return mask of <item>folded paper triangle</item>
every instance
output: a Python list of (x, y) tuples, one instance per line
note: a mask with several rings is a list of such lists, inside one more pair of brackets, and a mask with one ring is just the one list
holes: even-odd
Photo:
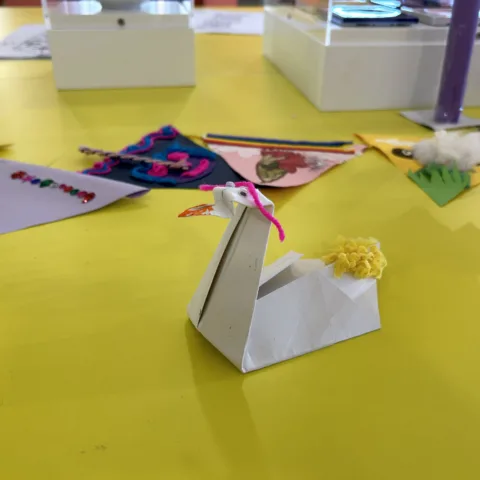
[(437, 164), (432, 164), (425, 166), (415, 159), (413, 147), (419, 142), (426, 139), (421, 137), (405, 137), (357, 134), (357, 136), (370, 146), (379, 150), (400, 170), (412, 180), (439, 206), (443, 206), (459, 196), (463, 192), (480, 184), (480, 165), (474, 166), (470, 172), (461, 172), (457, 169)]
[[(333, 273), (333, 266), (326, 267), (320, 260), (303, 260), (301, 254), (291, 252), (270, 266), (263, 267), (271, 223), (263, 214), (248, 201), (240, 201), (234, 210), (226, 230), (208, 267), (188, 307), (188, 314), (193, 324), (209, 341), (243, 373), (265, 367), (372, 331), (380, 328), (376, 279), (356, 279), (348, 275), (336, 279)], [(258, 191), (263, 207), (273, 216), (274, 204)]]
[(94, 155), (103, 157), (103, 161), (97, 162), (90, 168), (83, 170), (84, 174), (128, 183), (147, 188), (197, 188), (204, 183), (221, 183), (229, 181), (239, 181), (243, 180), (219, 155), (207, 148), (198, 144), (198, 138), (182, 135), (173, 125), (168, 125), (144, 136), (138, 141), (125, 147), (118, 152), (83, 146), (78, 149), (86, 155)]
[(313, 181), (329, 170), (362, 154), (365, 149), (365, 145), (355, 145), (350, 142), (309, 142), (240, 137), (222, 136), (210, 134), (203, 139), (209, 146), (211, 150), (222, 156), (231, 168), (242, 177), (255, 184), (276, 187), (291, 187), (303, 185)]

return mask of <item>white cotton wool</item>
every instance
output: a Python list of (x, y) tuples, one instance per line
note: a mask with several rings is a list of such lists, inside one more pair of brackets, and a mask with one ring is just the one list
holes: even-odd
[(473, 169), (478, 164), (480, 164), (480, 132), (475, 132), (463, 134), (457, 132), (449, 133), (441, 131), (436, 133), (434, 137), (422, 141), (416, 144), (413, 148), (413, 154), (414, 158), (424, 165), (435, 163), (436, 164), (451, 166), (456, 165), (459, 170), (466, 171)]

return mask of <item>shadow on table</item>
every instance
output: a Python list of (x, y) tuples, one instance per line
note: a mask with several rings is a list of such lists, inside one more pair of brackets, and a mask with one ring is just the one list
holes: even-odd
[(251, 472), (251, 466), (255, 465), (256, 475), (267, 480), (270, 478), (263, 454), (256, 427), (244, 390), (244, 384), (247, 380), (246, 376), (240, 372), (218, 351), (187, 321), (185, 327), (185, 334), (192, 367), (193, 378), (200, 406), (210, 427), (212, 435), (229, 469), (229, 478), (241, 478), (242, 471), (247, 478)]
[(59, 93), (59, 97), (63, 103), (72, 107), (79, 106), (85, 107), (90, 106), (112, 106), (124, 104), (130, 104), (138, 106), (145, 105), (151, 105), (155, 103), (164, 103), (168, 104), (176, 102), (186, 103), (194, 91), (194, 87), (165, 87), (163, 88), (114, 89), (108, 89), (69, 91), (64, 91)]
[(302, 188), (303, 188), (307, 185), (303, 185), (298, 187), (281, 188), (269, 187), (258, 187), (264, 195), (274, 203), (275, 207), (275, 212), (278, 213), (282, 208), (285, 204), (293, 200), (297, 194), (299, 194)]

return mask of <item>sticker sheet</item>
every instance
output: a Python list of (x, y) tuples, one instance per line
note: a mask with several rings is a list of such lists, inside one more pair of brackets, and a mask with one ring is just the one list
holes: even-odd
[(124, 197), (135, 197), (149, 192), (145, 188), (105, 179), (92, 177), (72, 172), (36, 165), (0, 159), (0, 234), (7, 233), (38, 225), (61, 220), (100, 209)]

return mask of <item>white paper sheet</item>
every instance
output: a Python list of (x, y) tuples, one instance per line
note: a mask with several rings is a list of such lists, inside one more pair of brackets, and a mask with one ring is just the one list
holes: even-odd
[(32, 25), (24, 25), (1, 41), (0, 42), (0, 59), (38, 59), (51, 58), (49, 46), (48, 45), (45, 26), (41, 24), (39, 25), (34, 24)]
[[(37, 225), (48, 223), (87, 213), (99, 209), (124, 197), (131, 196), (137, 196), (148, 192), (148, 189), (129, 184), (63, 170), (0, 159), (0, 234), (7, 233)], [(95, 194), (95, 198), (87, 203), (83, 203), (81, 198), (66, 193), (59, 188), (41, 187), (28, 181), (24, 182), (20, 179), (12, 179), (11, 174), (18, 171), (24, 171), (29, 175), (45, 180), (50, 179), (59, 185), (64, 184), (81, 191), (91, 192)]]
[(303, 255), (295, 252), (291, 251), (273, 263), (267, 266), (264, 266), (262, 272), (260, 279), (260, 287), (272, 279), (280, 273), (302, 258)]
[(212, 33), (221, 34), (244, 35), (263, 35), (264, 27), (264, 14), (261, 12), (247, 12), (237, 11), (200, 9), (196, 10), (192, 18), (191, 24), (196, 33)]

